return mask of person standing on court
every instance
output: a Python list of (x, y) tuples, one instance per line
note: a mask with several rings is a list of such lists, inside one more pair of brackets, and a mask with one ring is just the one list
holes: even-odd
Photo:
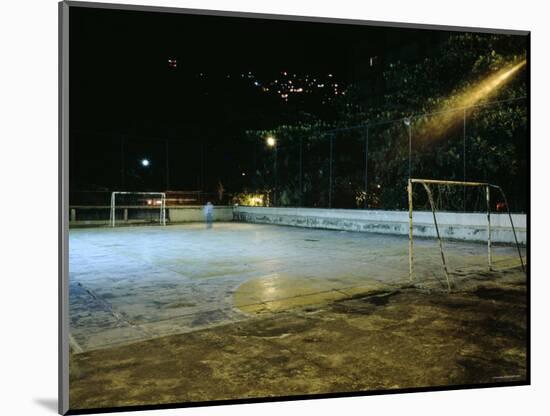
[(205, 217), (206, 225), (207, 228), (212, 228), (213, 216), (213, 212), (214, 206), (209, 200), (203, 209)]

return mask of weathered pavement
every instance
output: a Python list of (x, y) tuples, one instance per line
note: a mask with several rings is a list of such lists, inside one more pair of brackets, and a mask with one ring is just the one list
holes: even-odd
[(520, 382), (526, 379), (526, 290), (524, 274), (517, 268), (502, 273), (471, 275), (464, 279), (461, 289), (449, 294), (438, 289), (437, 281), (426, 284), (421, 288), (393, 288), (326, 302), (315, 306), (303, 306), (272, 312), (259, 312), (248, 320), (140, 342), (71, 355), (70, 405), (72, 409), (293, 395), (500, 382)]
[[(128, 344), (176, 334), (187, 333), (230, 323), (243, 323), (260, 314), (274, 314), (301, 306), (324, 304), (406, 283), (408, 279), (407, 238), (395, 236), (234, 223), (216, 223), (213, 230), (206, 230), (202, 224), (195, 224), (161, 227), (138, 227), (70, 229), (70, 320), (73, 351), (82, 352)], [(417, 239), (415, 243), (415, 273), (421, 283), (440, 285), (443, 277), (438, 249), (436, 241)], [(448, 261), (452, 269), (461, 268), (461, 275), (466, 276), (473, 270), (482, 270), (486, 259), (486, 247), (481, 244), (446, 242)], [(508, 267), (518, 262), (515, 247), (495, 247), (494, 257), (497, 267)]]

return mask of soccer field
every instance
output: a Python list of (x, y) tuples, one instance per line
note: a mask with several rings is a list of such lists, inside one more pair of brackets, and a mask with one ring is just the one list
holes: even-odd
[[(238, 223), (216, 223), (213, 229), (207, 230), (202, 224), (138, 227), (70, 229), (70, 301), (71, 343), (74, 352), (81, 352), (202, 329), (218, 325), (246, 320), (261, 314), (275, 313), (298, 307), (325, 303), (408, 283), (407, 237)], [(486, 245), (473, 243), (445, 242), (445, 249), (451, 269), (460, 272), (455, 278), (457, 285), (473, 271), (480, 272), (486, 268)], [(417, 239), (415, 243), (415, 269), (416, 283), (445, 288), (437, 242), (431, 239)], [(494, 250), (495, 267), (506, 268), (520, 264), (515, 247), (496, 246)]]

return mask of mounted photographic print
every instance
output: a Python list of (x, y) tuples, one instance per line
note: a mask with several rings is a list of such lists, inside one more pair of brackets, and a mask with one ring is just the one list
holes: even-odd
[(529, 199), (530, 195), (529, 32), (195, 10), (73, 2), (60, 2), (60, 414), (71, 414), (360, 395), (529, 384)]

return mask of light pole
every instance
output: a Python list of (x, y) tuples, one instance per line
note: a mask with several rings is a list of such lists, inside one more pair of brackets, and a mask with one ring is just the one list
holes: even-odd
[[(150, 169), (151, 163), (150, 159), (146, 158), (143, 158), (139, 159), (139, 163), (140, 171), (137, 176), (138, 176), (140, 183), (139, 187), (142, 188), (148, 188), (149, 184), (149, 181), (150, 177), (148, 172), (146, 172)], [(144, 189), (147, 190), (149, 189)]]
[(274, 180), (273, 201), (273, 205), (276, 205), (276, 201), (277, 185), (278, 187), (277, 180), (277, 159), (278, 154), (277, 143), (275, 138), (269, 135), (266, 139), (266, 144), (270, 147), (274, 148)]
[(403, 119), (404, 123), (408, 128), (409, 144), (409, 174), (408, 176), (410, 180), (412, 176), (412, 137), (411, 124), (411, 120), (412, 119), (408, 118)]

